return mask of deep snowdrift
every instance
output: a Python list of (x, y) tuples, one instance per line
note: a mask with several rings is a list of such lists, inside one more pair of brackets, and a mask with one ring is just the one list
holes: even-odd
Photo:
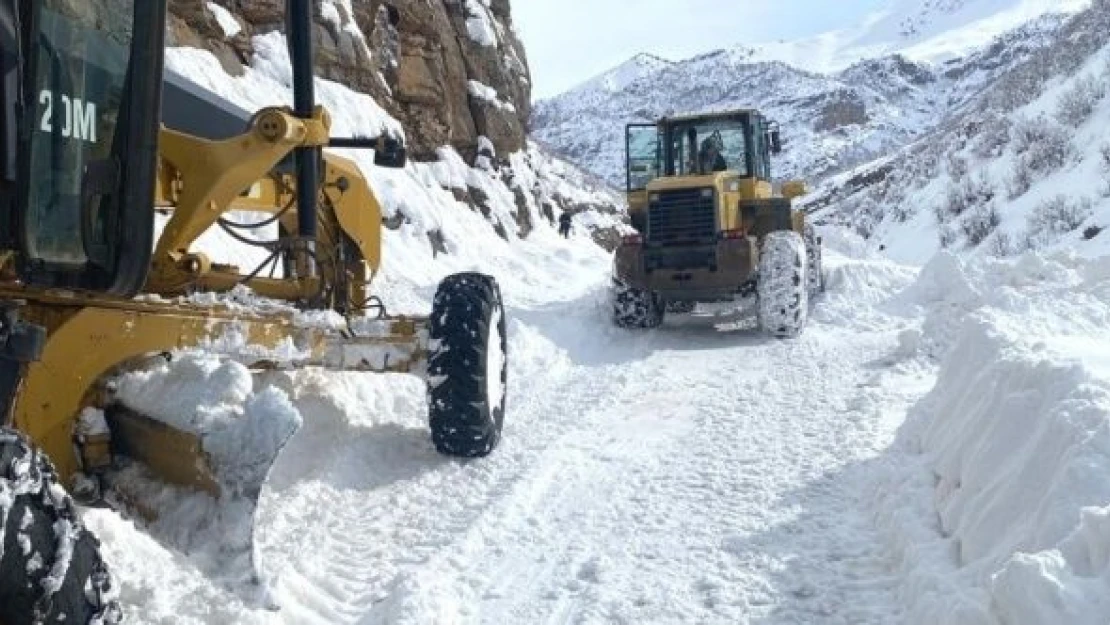
[(1088, 261), (1065, 255), (1047, 258), (1029, 254), (1014, 262), (982, 261), (965, 262), (943, 253), (926, 266), (917, 282), (899, 297), (899, 302), (925, 311), (923, 330), (913, 341), (918, 355), (942, 359), (936, 386), (910, 413), (893, 452), (891, 473), (876, 487), (876, 515), (905, 573), (904, 596), (913, 623), (1065, 623), (1086, 624), (1105, 623), (1110, 610), (1110, 381), (1110, 334), (1110, 258)]

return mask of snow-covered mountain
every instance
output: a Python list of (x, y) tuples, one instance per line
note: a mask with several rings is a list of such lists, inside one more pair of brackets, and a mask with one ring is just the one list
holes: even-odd
[(589, 80), (578, 87), (582, 89), (598, 90), (604, 92), (618, 92), (626, 88), (631, 84), (644, 77), (674, 65), (673, 62), (652, 54), (640, 53), (621, 64)]
[(961, 108), (968, 100), (1037, 48), (1063, 21), (1062, 15), (1082, 7), (1087, 0), (983, 0), (943, 1), (899, 0), (855, 30), (830, 33), (808, 40), (754, 47), (739, 46), (672, 63), (642, 55), (563, 94), (535, 104), (531, 121), (532, 137), (618, 186), (623, 184), (623, 130), (625, 123), (648, 121), (672, 112), (692, 112), (756, 106), (781, 123), (789, 143), (777, 166), (777, 176), (815, 180), (888, 153), (927, 133)]
[(852, 227), (896, 258), (922, 263), (940, 248), (1010, 257), (1029, 249), (1064, 246), (1093, 254), (1110, 251), (1110, 241), (1101, 231), (1110, 225), (1110, 118), (1110, 3), (1100, 1), (1064, 25), (1040, 47), (970, 101), (967, 106), (920, 140), (884, 158), (828, 180), (806, 202), (824, 220)]
[(751, 60), (778, 60), (797, 66), (828, 73), (839, 71), (863, 59), (899, 54), (913, 61), (938, 64), (965, 56), (987, 45), (999, 35), (1019, 27), (1045, 14), (1071, 14), (1090, 5), (1090, 0), (890, 0), (887, 4), (861, 21), (858, 26), (825, 33), (807, 39), (743, 46), (749, 52)]

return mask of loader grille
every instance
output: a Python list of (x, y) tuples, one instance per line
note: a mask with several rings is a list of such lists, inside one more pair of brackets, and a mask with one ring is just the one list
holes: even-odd
[(652, 247), (662, 247), (704, 245), (712, 245), (717, 239), (717, 223), (715, 205), (715, 196), (711, 189), (689, 189), (671, 190), (653, 193), (648, 212), (647, 244)]

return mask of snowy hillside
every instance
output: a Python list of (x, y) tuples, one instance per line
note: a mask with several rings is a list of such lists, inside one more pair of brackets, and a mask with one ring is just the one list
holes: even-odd
[[(876, 15), (858, 31), (830, 33), (809, 41), (784, 43), (758, 49), (746, 46), (716, 51), (675, 63), (640, 56), (561, 95), (534, 104), (531, 134), (560, 154), (618, 185), (623, 185), (624, 124), (651, 121), (666, 114), (748, 107), (760, 108), (782, 124), (787, 140), (786, 151), (775, 167), (777, 178), (801, 177), (813, 181), (881, 156), (922, 136), (964, 105), (971, 97), (1030, 53), (1062, 23), (1058, 13), (1075, 9), (1087, 1), (983, 0), (953, 3), (900, 0), (889, 11)], [(911, 15), (917, 34), (902, 33), (896, 17)], [(1053, 10), (1053, 16), (1030, 20)]]
[(1065, 247), (1090, 255), (1110, 252), (1110, 244), (1102, 230), (1110, 225), (1110, 140), (1105, 131), (1110, 121), (1110, 46), (1110, 5), (1102, 1), (1072, 21), (1045, 46), (972, 101), (966, 110), (920, 141), (888, 157), (827, 181), (807, 202), (822, 220), (845, 225), (872, 239), (873, 247), (884, 246), (892, 257), (920, 264), (941, 248), (998, 256), (1016, 255), (1026, 249)]
[(891, 0), (878, 11), (862, 20), (858, 27), (826, 33), (809, 39), (747, 46), (751, 60), (776, 60), (822, 72), (837, 72), (863, 59), (900, 54), (913, 61), (939, 64), (960, 58), (988, 45), (997, 37), (1047, 14), (1070, 14), (1087, 7), (1092, 0)]

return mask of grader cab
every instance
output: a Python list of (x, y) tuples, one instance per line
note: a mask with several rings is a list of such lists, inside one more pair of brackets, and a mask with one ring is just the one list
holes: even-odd
[[(0, 100), (0, 373), (0, 625), (47, 622), (112, 623), (121, 617), (113, 595), (118, 589), (99, 554), (98, 541), (82, 526), (71, 496), (86, 505), (120, 505), (150, 521), (160, 513), (159, 502), (143, 500), (152, 482), (206, 497), (227, 527), (248, 529), (226, 533), (223, 564), (256, 584), (260, 579), (250, 528), (263, 483), (275, 458), (299, 425), (295, 420), (205, 422), (127, 404), (115, 384), (120, 375), (197, 348), (255, 369), (319, 367), (338, 370), (413, 373), (435, 381), (428, 388), (431, 440), (440, 453), (463, 457), (485, 456), (497, 446), (503, 426), (506, 372), (505, 318), (498, 284), (489, 276), (473, 273), (450, 276), (440, 284), (430, 317), (392, 317), (370, 288), (381, 259), (381, 209), (358, 164), (326, 148), (372, 149), (376, 166), (403, 167), (406, 153), (400, 137), (331, 137), (329, 113), (316, 104), (313, 82), (312, 1), (288, 0), (287, 31), (293, 68), (293, 107), (275, 106), (249, 114), (163, 71), (167, 0), (0, 0), (0, 38), (4, 77)], [(214, 227), (259, 250), (257, 266), (241, 267), (197, 250), (197, 239)], [(279, 305), (245, 309), (219, 304), (220, 294), (243, 289)], [(232, 210), (268, 215), (254, 223), (230, 218)], [(305, 323), (303, 311), (319, 311), (328, 322)], [(276, 233), (269, 241), (245, 234), (264, 229)], [(157, 213), (169, 216), (156, 237)]]
[(612, 295), (612, 320), (622, 328), (652, 328), (661, 324), (666, 313), (691, 313), (699, 302), (755, 301), (760, 325), (769, 333), (782, 337), (796, 336), (805, 325), (808, 299), (821, 288), (821, 244), (803, 213), (792, 208), (792, 199), (805, 193), (805, 184), (789, 180), (777, 193), (772, 185), (771, 156), (782, 151), (780, 128), (756, 110), (743, 110), (665, 118), (650, 124), (632, 124), (626, 127), (627, 197), (631, 222), (637, 233), (625, 237), (615, 256)]

